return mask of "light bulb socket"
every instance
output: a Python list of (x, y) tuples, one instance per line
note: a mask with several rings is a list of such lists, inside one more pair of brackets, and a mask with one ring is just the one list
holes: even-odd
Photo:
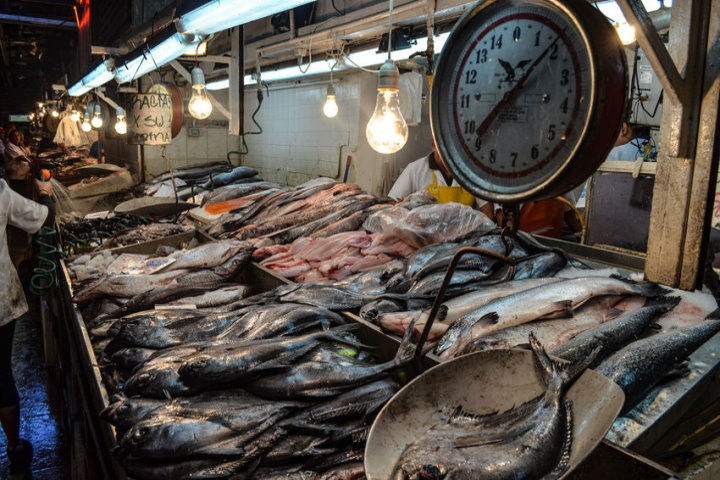
[(120, 106), (119, 105), (116, 109), (116, 116), (118, 117), (123, 116), (123, 118), (126, 114), (126, 112), (124, 108)]
[(327, 96), (335, 96), (335, 90), (333, 85), (331, 83), (327, 88)]
[(379, 70), (378, 89), (392, 89), (399, 90), (399, 76), (400, 78), (399, 70), (392, 60), (386, 60)]
[(198, 67), (194, 67), (192, 70), (191, 75), (192, 86), (195, 87), (205, 86), (205, 80), (204, 73), (202, 69)]

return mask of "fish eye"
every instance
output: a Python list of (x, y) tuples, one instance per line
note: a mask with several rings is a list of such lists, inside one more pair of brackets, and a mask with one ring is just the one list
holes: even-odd
[(140, 427), (135, 430), (132, 435), (132, 440), (135, 442), (142, 442), (144, 441), (146, 436), (147, 436), (148, 430), (144, 427)]
[(131, 409), (130, 405), (125, 403), (124, 403), (117, 408), (117, 412), (121, 414), (125, 414), (130, 413)]
[(421, 470), (419, 472), (418, 479), (423, 480), (439, 480), (443, 479), (445, 475), (437, 465), (427, 464), (422, 466)]

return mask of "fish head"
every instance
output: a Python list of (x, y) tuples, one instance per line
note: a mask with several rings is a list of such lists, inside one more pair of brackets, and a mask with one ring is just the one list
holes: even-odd
[(182, 365), (178, 371), (181, 377), (197, 378), (203, 375), (208, 366), (210, 362), (210, 357), (206, 355), (199, 355), (186, 362)]
[(447, 466), (434, 464), (412, 464), (410, 465), (404, 465), (399, 468), (398, 469), (393, 480), (443, 480), (448, 474)]
[(144, 372), (140, 373), (137, 373), (128, 379), (125, 385), (126, 392), (140, 392), (145, 390), (148, 386), (152, 385), (155, 380), (155, 374), (150, 372)]

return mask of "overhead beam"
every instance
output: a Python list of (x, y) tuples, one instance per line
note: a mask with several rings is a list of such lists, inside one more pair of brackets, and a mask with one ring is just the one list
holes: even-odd
[(60, 28), (77, 30), (77, 25), (74, 19), (69, 20), (21, 15), (15, 13), (4, 11), (0, 11), (0, 23), (5, 24), (13, 24), (30, 25), (51, 28)]

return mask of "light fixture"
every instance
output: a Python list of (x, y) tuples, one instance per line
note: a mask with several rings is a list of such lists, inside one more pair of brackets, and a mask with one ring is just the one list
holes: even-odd
[(312, 2), (312, 0), (211, 0), (196, 8), (179, 12), (178, 31), (185, 33), (207, 35), (279, 13)]
[(74, 85), (68, 89), (68, 95), (76, 97), (83, 95), (93, 89), (103, 85), (114, 78), (114, 66), (115, 64), (113, 59), (106, 59), (99, 65)]
[(85, 132), (89, 132), (93, 129), (92, 128), (90, 121), (90, 111), (88, 107), (84, 113), (84, 117), (83, 122), (81, 125), (81, 129)]
[(115, 130), (118, 134), (123, 135), (127, 134), (126, 112), (122, 107), (118, 106), (116, 109), (116, 117)]
[(209, 91), (213, 91), (227, 89), (229, 88), (229, 78), (222, 78), (220, 79), (211, 81), (206, 83), (205, 88)]
[(332, 83), (327, 89), (326, 101), (323, 107), (323, 112), (325, 116), (329, 118), (333, 118), (337, 116), (339, 110), (336, 101), (335, 91)]
[(616, 25), (616, 29), (619, 37), (623, 45), (629, 45), (636, 41), (635, 28), (626, 22), (623, 22)]
[(60, 114), (56, 108), (52, 108), (51, 111), (51, 116), (54, 118), (58, 118)]
[(92, 118), (90, 122), (93, 128), (98, 129), (102, 127), (103, 125), (102, 111), (101, 107), (99, 103), (95, 103), (94, 108), (94, 112)]
[(380, 69), (378, 84), (378, 92), (375, 110), (366, 128), (366, 137), (371, 147), (379, 153), (389, 154), (394, 153), (403, 148), (408, 138), (408, 127), (399, 109), (399, 71), (391, 60), (387, 60)]
[(76, 122), (78, 122), (80, 118), (80, 116), (79, 112), (75, 109), (74, 108), (71, 112), (70, 117), (71, 121)]
[(193, 68), (191, 73), (192, 83), (192, 92), (193, 92), (188, 104), (188, 109), (191, 116), (197, 119), (205, 119), (209, 117), (212, 111), (212, 105), (207, 95), (205, 88), (205, 82), (203, 70), (197, 66)]
[(392, 18), (394, 1), (390, 0), (389, 13), (389, 29), (387, 59), (379, 70), (378, 89), (375, 110), (366, 127), (366, 137), (370, 146), (377, 152), (385, 154), (395, 153), (404, 147), (408, 138), (408, 126), (399, 109), (399, 71), (391, 59), (392, 45)]
[(155, 69), (160, 67), (185, 54), (194, 54), (197, 46), (202, 40), (201, 36), (178, 33), (174, 24), (171, 24), (141, 47), (128, 54), (120, 61), (115, 71), (115, 78), (118, 83), (126, 83), (136, 79)]
[[(262, 79), (266, 82), (282, 81), (297, 78), (303, 78), (330, 73), (331, 69), (344, 67), (345, 69), (370, 67), (383, 64), (388, 54), (378, 54), (376, 48), (345, 54), (346, 62), (340, 62), (337, 67), (326, 60), (315, 61), (308, 65), (306, 70), (300, 71), (297, 66), (280, 68), (275, 70), (262, 71)], [(406, 60), (416, 51), (427, 51), (427, 37), (417, 38), (417, 44), (413, 50), (397, 52), (393, 52), (398, 60)], [(441, 51), (449, 35), (448, 31), (434, 37), (434, 48), (437, 53)], [(253, 85), (257, 83), (254, 75), (244, 75), (244, 86)], [(229, 88), (229, 82), (224, 84), (219, 80), (215, 89)], [(211, 90), (209, 83), (205, 88)]]

